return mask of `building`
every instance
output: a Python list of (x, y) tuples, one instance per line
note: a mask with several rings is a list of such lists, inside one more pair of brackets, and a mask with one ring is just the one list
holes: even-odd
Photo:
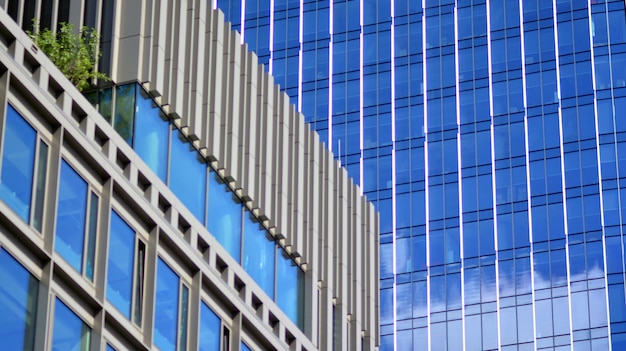
[(217, 0), (212, 3), (223, 10), (230, 21), (321, 136), (380, 213), (381, 233), (381, 350), (626, 350), (626, 320), (624, 292), (624, 183), (626, 152), (626, 47), (625, 2), (621, 0), (394, 0), (390, 1), (356, 0), (313, 1), (307, 0)]
[[(0, 342), (2, 350), (330, 350), (334, 349), (377, 350), (379, 343), (378, 214), (278, 87), (219, 12), (203, 1), (9, 1), (0, 1), (0, 63), (0, 281)], [(43, 27), (55, 28), (62, 21), (96, 26), (103, 34), (103, 57), (100, 64), (113, 80), (84, 96), (80, 94), (24, 32), (36, 17)]]

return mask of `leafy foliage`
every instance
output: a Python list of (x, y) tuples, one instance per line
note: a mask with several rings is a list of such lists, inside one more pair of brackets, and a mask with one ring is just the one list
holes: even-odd
[(96, 71), (96, 61), (102, 54), (98, 51), (100, 38), (98, 33), (94, 28), (82, 27), (78, 33), (74, 33), (74, 27), (72, 23), (61, 23), (57, 32), (53, 32), (47, 28), (42, 31), (39, 30), (39, 22), (34, 19), (33, 24), (34, 32), (27, 32), (30, 37), (35, 43), (52, 61), (77, 88), (80, 92), (89, 87), (90, 87), (93, 80), (98, 79), (106, 81), (110, 80), (104, 73)]

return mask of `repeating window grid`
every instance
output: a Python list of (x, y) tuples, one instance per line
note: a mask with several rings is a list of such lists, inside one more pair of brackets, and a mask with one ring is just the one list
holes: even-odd
[[(393, 276), (397, 277), (397, 259), (396, 242), (397, 230), (396, 226), (397, 220), (396, 216), (397, 212), (396, 176), (395, 131), (395, 39), (395, 6), (394, 8), (395, 0), (390, 1), (390, 10), (392, 22), (390, 28), (390, 36), (391, 54), (390, 56), (391, 64), (391, 141), (393, 146), (391, 150), (391, 172), (392, 190), (391, 194), (392, 198), (391, 202), (392, 210), (392, 258), (393, 256), (392, 268)], [(360, 149), (363, 150), (363, 74), (363, 23), (363, 13), (364, 11), (363, 0), (360, 0), (360, 24), (361, 28), (360, 39), (360, 87), (361, 91), (360, 98)], [(397, 292), (398, 294), (396, 279), (394, 279), (392, 290), (393, 302), (393, 336), (394, 350), (397, 349), (398, 340), (397, 315)], [(361, 185), (363, 180), (363, 152), (361, 151), (360, 166)]]
[[(426, 301), (427, 317), (427, 326), (428, 350), (432, 350), (431, 325), (431, 287), (432, 283), (430, 274), (427, 274), (426, 281), (426, 293), (427, 297)], [(429, 191), (429, 158), (428, 135), (425, 135), (423, 143), (424, 147), (424, 169), (425, 175), (424, 180), (425, 198), (424, 196), (425, 205), (429, 203), (430, 196)], [(429, 272), (430, 272), (430, 222), (430, 206), (425, 206), (425, 222), (426, 244), (426, 265)], [(424, 130), (428, 131), (428, 110), (426, 89), (424, 89), (423, 100), (423, 120)], [(422, 10), (422, 43), (426, 43), (426, 12)], [(427, 82), (427, 70), (426, 59), (422, 65), (423, 73), (423, 83)], [(426, 58), (426, 45), (422, 45), (422, 57)], [(426, 0), (422, 0), (422, 9), (426, 9)]]
[[(497, 256), (498, 241), (497, 210), (496, 182), (495, 153), (495, 128), (493, 122), (494, 101), (493, 86), (492, 50), (491, 29), (491, 11), (490, 0), (487, 0), (485, 5), (486, 7), (487, 31), (487, 51), (488, 61), (489, 83), (489, 100), (492, 122), (490, 125), (491, 160), (492, 190), (493, 218), (494, 248)], [(500, 291), (499, 269), (500, 261), (496, 259), (495, 265), (496, 313), (497, 336), (498, 344), (499, 346), (501, 344), (500, 315)]]
[[(610, 320), (611, 312), (608, 295), (609, 291), (609, 287), (608, 280), (605, 281), (607, 296), (608, 339), (609, 347), (612, 348), (612, 334), (611, 332), (612, 324)], [(612, 116), (617, 117), (614, 101), (613, 67), (609, 63), (609, 76), (611, 91), (611, 98)], [(622, 196), (621, 191), (622, 187), (618, 181), (617, 183), (617, 193), (618, 209), (620, 213), (619, 219), (620, 229), (620, 233), (623, 223), (623, 219), (621, 214), (623, 209), (622, 202)], [(626, 247), (624, 244), (625, 239), (623, 234), (620, 234), (620, 238), (622, 267), (625, 267), (626, 261), (626, 251), (623, 251)], [(618, 154), (617, 142), (615, 142), (613, 146), (616, 157), (616, 175), (617, 179), (621, 179), (620, 171), (620, 167), (617, 166)], [(609, 48), (609, 57), (612, 56), (611, 47), (611, 32), (607, 24), (607, 45)], [(596, 79), (595, 64), (592, 65), (593, 71), (592, 69), (594, 88), (594, 92), (596, 92)], [(603, 245), (605, 249), (604, 264), (607, 268), (606, 243), (603, 235)], [(616, 135), (617, 134), (614, 121), (612, 133), (614, 140), (617, 140)], [(604, 12), (607, 23), (608, 24), (609, 19), (607, 7)], [(598, 105), (596, 103), (594, 107), (596, 116), (598, 116)], [(601, 211), (603, 227), (604, 229), (604, 210)], [(595, 54), (590, 55), (593, 63), (595, 60)], [(596, 117), (596, 129), (599, 134), (599, 130), (597, 125), (598, 121)], [(595, 48), (592, 42), (591, 49), (593, 53)], [(608, 270), (606, 270), (605, 277), (608, 277)], [(598, 162), (602, 162), (599, 157)], [(597, 93), (596, 95), (596, 101), (597, 101)]]
[[(622, 187), (619, 181), (617, 183), (617, 193), (618, 209), (620, 214), (619, 218), (620, 230), (620, 238), (622, 267), (625, 267), (626, 263), (625, 239), (621, 229), (623, 224), (623, 219), (621, 214), (623, 210), (622, 201), (622, 196), (621, 191)], [(607, 296), (608, 340), (609, 348), (612, 349), (612, 325), (610, 317), (611, 315), (610, 303), (608, 295), (609, 293), (609, 287), (608, 280), (605, 281)], [(611, 98), (612, 116), (617, 117), (614, 101), (614, 97), (613, 68), (611, 64), (609, 64), (609, 76), (611, 91)], [(616, 157), (616, 175), (617, 179), (621, 179), (620, 171), (620, 167), (617, 166), (618, 155), (617, 142), (615, 142), (613, 146)], [(611, 47), (611, 32), (607, 24), (607, 46), (609, 47), (609, 57), (612, 56)], [(607, 268), (606, 243), (603, 235), (603, 245), (605, 249), (604, 264)], [(596, 86), (595, 65), (594, 63), (592, 73), (594, 77), (593, 81), (594, 85), (594, 92), (596, 92)], [(612, 132), (614, 140), (617, 140), (616, 134), (615, 122), (613, 122), (613, 128)], [(609, 19), (607, 11), (608, 11), (608, 7), (604, 12), (607, 23)], [(595, 103), (596, 116), (598, 116), (597, 108), (599, 107)], [(591, 48), (593, 53), (595, 46), (594, 48), (593, 42)], [(591, 56), (592, 60), (596, 60), (593, 54)], [(608, 276), (608, 271), (607, 269), (604, 276)], [(604, 216), (604, 210), (602, 210), (602, 215)], [(596, 125), (596, 129), (599, 133), (599, 130)], [(601, 163), (601, 158), (597, 160)], [(603, 222), (604, 225), (604, 218), (602, 216)], [(596, 118), (596, 123), (598, 122)]]
[[(519, 7), (520, 39), (521, 51), (522, 87), (524, 114), (524, 131), (526, 175), (527, 197), (528, 227), (529, 243), (532, 249), (533, 241), (533, 232), (532, 203), (530, 167), (529, 127), (528, 120), (528, 103), (526, 75), (526, 67), (524, 19), (523, 0), (519, 0)], [(535, 285), (534, 258), (534, 252), (531, 248), (529, 261), (531, 292), (532, 326), (533, 344), (536, 348), (537, 342), (537, 330), (536, 300)]]
[[(455, 88), (456, 118), (457, 128), (457, 171), (458, 193), (460, 194), (458, 203), (459, 209), (459, 238), (460, 252), (459, 257), (461, 263), (465, 260), (464, 246), (464, 224), (462, 193), (463, 195), (462, 162), (462, 153), (460, 129), (461, 122), (460, 93), (460, 76), (459, 51), (459, 34), (458, 21), (459, 19), (457, 6), (455, 6), (453, 11), (454, 21), (454, 44), (455, 48), (454, 52), (455, 58)], [(465, 315), (466, 311), (465, 304), (465, 269), (460, 269), (461, 309), (461, 334), (463, 350), (466, 350), (466, 320)]]
[[(566, 240), (565, 248), (567, 288), (568, 294), (567, 298), (568, 302), (569, 324), (570, 330), (569, 334), (570, 340), (570, 345), (573, 345), (573, 322), (571, 316), (571, 278), (570, 274), (571, 270), (570, 265), (569, 240), (569, 233), (568, 220), (567, 222), (568, 215), (565, 178), (565, 161), (564, 144), (563, 140), (564, 136), (563, 121), (563, 115), (560, 103), (558, 108), (559, 124), (559, 139), (561, 163), (561, 173), (563, 205), (563, 212), (565, 236)], [(557, 94), (559, 103), (561, 100), (561, 90), (560, 67), (559, 44), (555, 41), (559, 39), (558, 32), (557, 0), (553, 0), (553, 20), (555, 44), (555, 50)]]
[[(591, 53), (590, 56), (591, 64), (592, 82), (594, 94), (594, 119), (597, 162), (600, 204), (600, 214), (602, 234), (602, 247), (604, 270), (604, 287), (607, 324), (608, 341), (609, 349), (610, 351), (612, 349), (611, 340), (611, 332), (608, 279), (607, 261), (606, 238), (603, 188), (602, 173), (600, 150), (600, 143), (597, 105), (595, 61), (593, 37), (592, 35), (589, 36)], [(587, 4), (587, 14), (589, 19), (588, 23), (589, 27), (589, 34), (593, 33), (592, 6), (592, 0), (589, 0)], [(613, 86), (612, 81), (610, 86)]]

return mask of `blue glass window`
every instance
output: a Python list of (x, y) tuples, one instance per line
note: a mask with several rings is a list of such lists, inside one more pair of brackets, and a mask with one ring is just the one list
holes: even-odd
[(270, 297), (274, 297), (274, 273), (275, 251), (275, 245), (274, 241), (269, 234), (250, 212), (246, 211), (244, 217), (244, 241), (242, 265), (244, 269), (266, 293)]
[(209, 199), (208, 230), (217, 240), (230, 254), (234, 259), (240, 262), (241, 252), (241, 232), (242, 206), (235, 195), (222, 181), (216, 173), (210, 172)]
[(107, 284), (106, 297), (126, 318), (130, 319), (132, 295), (135, 242), (135, 233), (132, 229), (113, 209), (111, 213), (109, 237), (107, 269)]
[(57, 207), (55, 246), (55, 250), (75, 269), (79, 272), (82, 272), (83, 264), (83, 253), (85, 241), (85, 235), (88, 189), (88, 185), (66, 161), (62, 159), (61, 166)]
[(134, 142), (134, 150), (149, 167), (164, 181), (166, 180), (169, 136), (169, 122), (164, 114), (147, 93), (142, 88), (137, 88), (137, 97), (135, 122), (136, 128)]
[(88, 351), (90, 347), (91, 329), (73, 312), (62, 302), (57, 298), (55, 301), (55, 306), (54, 327), (52, 345), (52, 351)]
[(171, 133), (171, 144), (170, 165), (169, 184), (170, 188), (183, 203), (195, 216), (203, 224), (205, 219), (206, 197), (206, 181), (207, 167), (201, 156), (198, 152), (177, 129), (173, 129)]
[(279, 247), (277, 255), (277, 278), (276, 295), (275, 299), (278, 305), (287, 316), (297, 325), (301, 328), (303, 327), (303, 296), (302, 296), (304, 280), (304, 274), (289, 256)]
[(24, 221), (29, 222), (33, 181), (35, 164), (36, 132), (17, 112), (11, 105), (7, 105), (7, 109), (5, 125), (3, 149), (0, 180), (0, 198), (20, 216)]
[(242, 340), (241, 345), (241, 346), (240, 350), (243, 351), (251, 351), (251, 350)]
[(161, 351), (175, 351), (177, 347), (178, 319), (179, 307), (179, 291), (180, 279), (170, 267), (159, 257), (157, 265), (156, 287), (154, 315), (154, 343)]
[(3, 283), (0, 286), (0, 311), (2, 311), (2, 316), (0, 319), (0, 345), (9, 346), (16, 350), (34, 350), (34, 345), (35, 325), (37, 304), (38, 282), (25, 268), (8, 253), (4, 249), (0, 248), (0, 279)]
[(221, 319), (202, 301), (200, 309), (200, 317), (199, 346), (199, 351), (220, 351)]

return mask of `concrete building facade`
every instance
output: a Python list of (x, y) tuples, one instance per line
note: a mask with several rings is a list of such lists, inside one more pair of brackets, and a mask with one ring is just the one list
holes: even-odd
[[(378, 216), (361, 192), (262, 67), (219, 12), (202, 1), (2, 1), (0, 15), (0, 84), (2, 139), (0, 178), (0, 278), (10, 283), (0, 288), (0, 304), (11, 315), (1, 322), (0, 342), (12, 349), (57, 350), (214, 350), (375, 350), (378, 344)], [(82, 96), (24, 33), (33, 18), (40, 18), (43, 27), (54, 28), (63, 21), (100, 28), (103, 38), (101, 68), (111, 76), (113, 82)]]

